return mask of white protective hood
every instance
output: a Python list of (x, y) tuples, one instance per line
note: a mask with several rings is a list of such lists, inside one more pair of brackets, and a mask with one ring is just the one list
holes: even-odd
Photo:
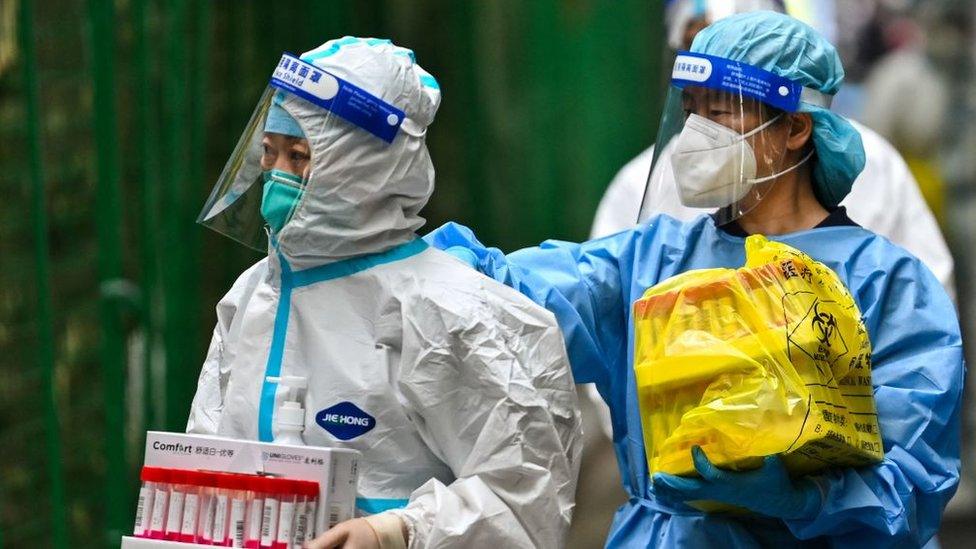
[(311, 173), (302, 201), (278, 236), (278, 249), (295, 270), (363, 255), (382, 252), (412, 240), (425, 221), (419, 214), (434, 190), (434, 169), (425, 142), (426, 128), (433, 120), (442, 96), (435, 80), (415, 62), (411, 51), (380, 40), (362, 40), (349, 37), (327, 43), (301, 55), (302, 59), (356, 85), (404, 111), (407, 117), (391, 145), (350, 123), (334, 123), (335, 117), (319, 107), (291, 95), (281, 105), (298, 121), (309, 141), (311, 149)]

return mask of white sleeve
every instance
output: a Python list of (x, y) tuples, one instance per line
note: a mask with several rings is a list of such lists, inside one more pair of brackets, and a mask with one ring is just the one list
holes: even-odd
[[(429, 448), (452, 469), (456, 478), (449, 486), (433, 479), (414, 491), (406, 508), (390, 512), (403, 519), (409, 533), (409, 548), (474, 547), (563, 547), (569, 529), (582, 447), (581, 420), (573, 381), (563, 340), (553, 315), (506, 289), (485, 280), (483, 307), (459, 307), (458, 312), (432, 311), (433, 316), (405, 324), (399, 387), (416, 415), (413, 419)], [(450, 334), (446, 340), (438, 332)]]
[(192, 402), (186, 428), (186, 433), (194, 433), (216, 435), (222, 410), (224, 393), (220, 381), (220, 365), (223, 349), (223, 337), (219, 320), (214, 330), (210, 345), (198, 379), (198, 386)]
[(220, 301), (216, 308), (217, 321), (213, 333), (210, 345), (198, 379), (198, 386), (192, 402), (185, 432), (216, 435), (218, 430), (229, 373), (226, 367), (224, 357), (237, 312), (249, 296), (259, 277), (255, 275), (260, 271), (256, 268), (265, 263), (260, 262), (240, 276), (231, 289)]
[(217, 322), (214, 329), (210, 345), (199, 376), (197, 389), (192, 402), (186, 429), (188, 433), (210, 434), (216, 435), (223, 407), (223, 401), (227, 383), (221, 374), (221, 367), (227, 334), (237, 308), (231, 303), (227, 303), (228, 294), (217, 306)]

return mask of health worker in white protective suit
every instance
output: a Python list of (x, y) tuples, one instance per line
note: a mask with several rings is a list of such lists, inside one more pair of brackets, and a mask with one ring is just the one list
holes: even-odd
[[(866, 157), (866, 165), (856, 180), (850, 193), (840, 204), (855, 222), (903, 247), (920, 259), (931, 269), (951, 297), (955, 295), (953, 277), (954, 263), (939, 227), (905, 161), (894, 147), (880, 135), (864, 125), (850, 121), (861, 135)], [(599, 205), (591, 231), (591, 238), (606, 236), (633, 227), (636, 223), (654, 152), (652, 145), (625, 165), (612, 180)], [(675, 0), (668, 5), (667, 24), (669, 45), (676, 50), (687, 50), (697, 32), (712, 22), (733, 14), (759, 10), (786, 12), (782, 0)], [(645, 209), (657, 213), (665, 213), (685, 222), (713, 210), (684, 206), (679, 199), (676, 184), (657, 187), (664, 191), (645, 198)], [(654, 177), (674, 178), (669, 162), (658, 162), (660, 172)]]
[(267, 250), (268, 256), (242, 274), (217, 307), (218, 320), (188, 421), (187, 431), (272, 442), (285, 415), (278, 411), (290, 390), (274, 381), (285, 376), (306, 378), (303, 439), (307, 445), (356, 449), (362, 452), (356, 514), (369, 516), (340, 523), (310, 543), (309, 547), (558, 547), (564, 544), (572, 511), (581, 444), (580, 415), (563, 339), (552, 314), (511, 289), (479, 274), (414, 235), (425, 222), (418, 214), (434, 190), (434, 171), (424, 139), (441, 99), (437, 81), (417, 64), (413, 53), (386, 40), (349, 38), (331, 41), (298, 57), (285, 54), (200, 217), (200, 222), (245, 244)]

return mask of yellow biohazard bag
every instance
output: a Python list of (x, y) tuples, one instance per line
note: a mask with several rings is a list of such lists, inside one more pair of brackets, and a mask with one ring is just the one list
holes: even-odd
[(743, 268), (697, 270), (675, 276), (649, 289), (635, 304), (635, 373), (649, 472), (695, 475), (690, 449), (699, 444), (712, 461), (725, 469), (744, 470), (760, 467), (762, 457), (780, 453), (792, 474), (810, 473), (830, 466), (860, 466), (880, 461), (883, 453), (871, 381), (871, 345), (854, 298), (832, 270), (793, 248), (757, 235), (745, 240), (746, 264)]

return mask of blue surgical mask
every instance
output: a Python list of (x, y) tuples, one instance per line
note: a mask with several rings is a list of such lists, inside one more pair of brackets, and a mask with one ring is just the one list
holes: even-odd
[(302, 196), (304, 189), (302, 178), (281, 170), (274, 169), (263, 173), (264, 183), (261, 213), (273, 233), (278, 233), (290, 219)]

